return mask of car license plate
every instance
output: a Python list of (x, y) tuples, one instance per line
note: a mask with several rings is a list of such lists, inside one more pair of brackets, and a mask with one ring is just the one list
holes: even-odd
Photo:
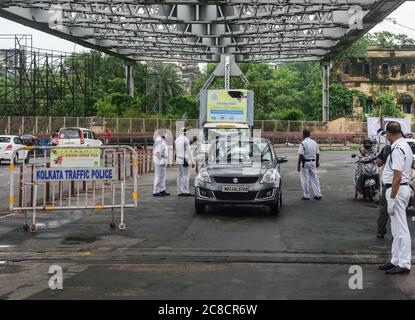
[(248, 186), (223, 186), (222, 188), (222, 192), (248, 192)]

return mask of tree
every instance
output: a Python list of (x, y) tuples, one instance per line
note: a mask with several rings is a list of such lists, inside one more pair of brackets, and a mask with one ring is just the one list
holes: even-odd
[(197, 101), (190, 95), (179, 95), (181, 96), (174, 97), (169, 100), (167, 110), (168, 114), (172, 115), (179, 118), (183, 118), (184, 117), (192, 119), (197, 119), (199, 116), (199, 110)]
[(390, 91), (381, 91), (375, 95), (373, 99), (374, 107), (371, 113), (371, 116), (378, 117), (380, 116), (396, 118), (404, 118), (404, 114), (399, 107), (397, 101), (396, 96)]
[(272, 118), (280, 120), (287, 120), (296, 121), (300, 121), (305, 119), (305, 115), (301, 110), (293, 108), (288, 108), (290, 109), (285, 109), (272, 115)]

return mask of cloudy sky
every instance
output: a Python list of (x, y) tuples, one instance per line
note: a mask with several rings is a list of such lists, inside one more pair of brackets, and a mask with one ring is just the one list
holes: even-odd
[[(0, 18), (0, 34), (33, 34), (33, 46), (36, 47), (55, 50), (66, 51), (68, 52), (85, 50), (85, 48), (67, 41), (58, 38), (18, 24), (4, 19)], [(415, 39), (415, 21), (414, 17), (415, 7), (415, 1), (408, 1), (390, 15), (390, 18), (396, 19), (397, 24), (386, 21), (378, 25), (373, 31), (380, 31), (384, 30), (396, 33), (403, 33)], [(8, 48), (14, 45), (12, 41), (0, 40), (0, 48)]]

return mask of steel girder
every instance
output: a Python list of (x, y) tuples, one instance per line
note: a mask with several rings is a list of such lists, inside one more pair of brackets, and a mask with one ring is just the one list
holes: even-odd
[[(238, 62), (297, 60), (327, 60), (351, 44), (400, 5), (404, 0), (226, 0), (219, 1), (199, 0), (76, 0), (0, 0), (0, 16), (10, 19), (94, 49), (122, 57), (127, 60), (163, 60), (203, 62), (219, 62), (221, 54), (233, 54)], [(361, 28), (356, 28), (360, 18), (364, 18)]]

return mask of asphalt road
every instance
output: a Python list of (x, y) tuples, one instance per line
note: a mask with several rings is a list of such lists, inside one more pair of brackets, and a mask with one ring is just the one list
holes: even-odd
[[(277, 152), (288, 156), (289, 162), (282, 166), (284, 206), (278, 216), (270, 215), (266, 207), (233, 207), (227, 206), (211, 208), (202, 216), (194, 214), (193, 198), (178, 198), (175, 194), (175, 168), (168, 171), (168, 188), (172, 196), (160, 198), (151, 197), (153, 174), (141, 176), (139, 208), (126, 211), (126, 231), (109, 230), (110, 211), (49, 212), (40, 214), (40, 225), (37, 234), (25, 233), (21, 228), (24, 219), (21, 214), (0, 215), (0, 298), (9, 299), (328, 299), (415, 299), (415, 273), (404, 276), (387, 276), (377, 269), (377, 265), (388, 261), (391, 238), (389, 233), (384, 241), (375, 238), (378, 207), (362, 200), (352, 201), (354, 164), (348, 151), (323, 152), (320, 173), (324, 201), (302, 201), (298, 174), (296, 170), (296, 149), (277, 148)], [(62, 265), (64, 278), (62, 290), (50, 290), (48, 286), (50, 265)], [(363, 290), (349, 289), (349, 268), (354, 265), (363, 267)], [(0, 190), (4, 208), (4, 189), (7, 184), (7, 166), (0, 166)], [(415, 235), (412, 217), (415, 211), (409, 210), (408, 216), (411, 232)]]

